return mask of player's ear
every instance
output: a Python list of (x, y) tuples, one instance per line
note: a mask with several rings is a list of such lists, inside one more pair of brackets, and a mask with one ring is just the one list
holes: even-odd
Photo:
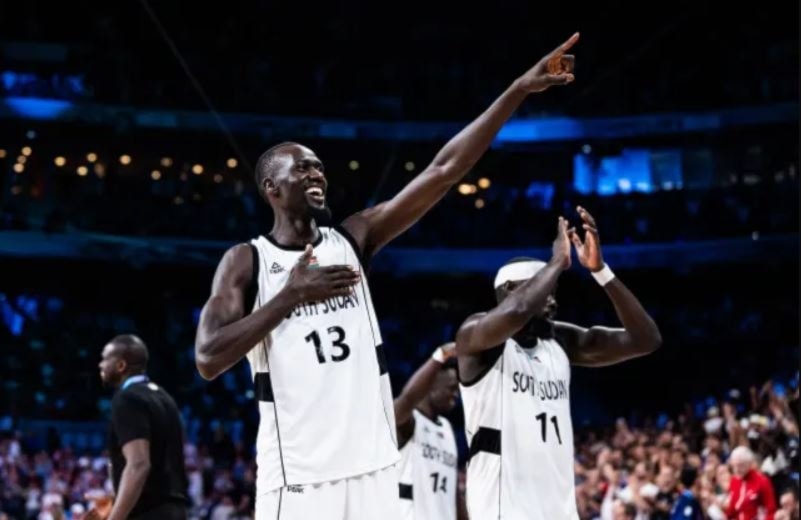
[(262, 188), (265, 193), (276, 197), (280, 194), (277, 186), (275, 182), (271, 177), (268, 176), (264, 178)]

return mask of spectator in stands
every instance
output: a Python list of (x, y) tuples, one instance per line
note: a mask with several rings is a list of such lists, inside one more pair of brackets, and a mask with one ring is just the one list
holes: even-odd
[(788, 488), (781, 494), (779, 503), (781, 508), (776, 513), (774, 520), (798, 520), (801, 516), (799, 513), (799, 506), (798, 491), (794, 488)]
[(697, 469), (691, 466), (686, 466), (682, 471), (680, 476), (681, 492), (671, 512), (671, 520), (704, 520), (704, 517), (701, 505), (697, 497), (698, 483), (698, 473)]
[(729, 503), (726, 512), (728, 517), (740, 520), (755, 520), (764, 515), (765, 520), (772, 520), (776, 510), (775, 496), (772, 483), (765, 475), (756, 469), (754, 454), (748, 447), (740, 446), (732, 451), (730, 464), (734, 475), (731, 479)]

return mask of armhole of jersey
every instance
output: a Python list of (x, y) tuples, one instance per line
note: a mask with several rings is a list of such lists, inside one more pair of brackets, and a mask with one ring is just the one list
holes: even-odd
[(359, 247), (354, 237), (341, 225), (336, 225), (333, 229), (340, 233), (348, 242), (351, 246), (355, 253), (361, 265), (365, 272), (369, 271), (369, 261), (364, 255), (363, 251)]
[(250, 315), (254, 308), (259, 287), (259, 260), (258, 251), (255, 245), (249, 242), (249, 245), (252, 255), (252, 277), (244, 296), (245, 312), (245, 316)]
[(477, 376), (470, 381), (464, 381), (459, 374), (459, 381), (462, 386), (469, 387), (476, 384), (493, 368), (497, 361), (503, 353), (505, 345), (501, 345), (485, 351), (481, 355), (481, 360), (487, 363), (481, 370)]

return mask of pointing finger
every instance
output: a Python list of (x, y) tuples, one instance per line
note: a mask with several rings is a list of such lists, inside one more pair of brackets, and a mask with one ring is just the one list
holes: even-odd
[(577, 32), (572, 35), (572, 36), (553, 51), (553, 54), (562, 54), (566, 52), (578, 42), (580, 34)]

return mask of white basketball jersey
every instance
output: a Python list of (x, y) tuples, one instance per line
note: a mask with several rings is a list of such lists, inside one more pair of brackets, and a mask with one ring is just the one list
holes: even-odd
[[(257, 439), (257, 492), (261, 494), (283, 487), (334, 481), (376, 471), (394, 464), (399, 460), (391, 388), (383, 359), (382, 342), (365, 273), (352, 295), (299, 305), (261, 342), (247, 354), (254, 378), (261, 419)], [(291, 249), (278, 245), (265, 236), (252, 241), (258, 252), (258, 293), (253, 311), (269, 302), (287, 282), (290, 272), (302, 253), (302, 248)], [(355, 247), (344, 230), (322, 227), (319, 241), (314, 246), (314, 257), (319, 266), (350, 265), (359, 270), (363, 270)]]
[(457, 463), (458, 459), (457, 448), (453, 430), (448, 420), (440, 416), (437, 422), (432, 421), (421, 412), (414, 410), (415, 426), (413, 435), (401, 450), (400, 477), (399, 490), (404, 520), (455, 520), (457, 515), (456, 508), (456, 489), (458, 484)]
[(535, 347), (526, 350), (510, 338), (506, 343), (500, 356), (486, 374), (473, 384), (460, 386), (464, 406), (466, 431), (470, 456), (467, 467), (466, 498), (470, 518), (516, 520), (578, 520), (574, 482), (574, 450), (569, 398), (570, 370), (569, 360), (560, 345), (553, 339), (540, 339)]

